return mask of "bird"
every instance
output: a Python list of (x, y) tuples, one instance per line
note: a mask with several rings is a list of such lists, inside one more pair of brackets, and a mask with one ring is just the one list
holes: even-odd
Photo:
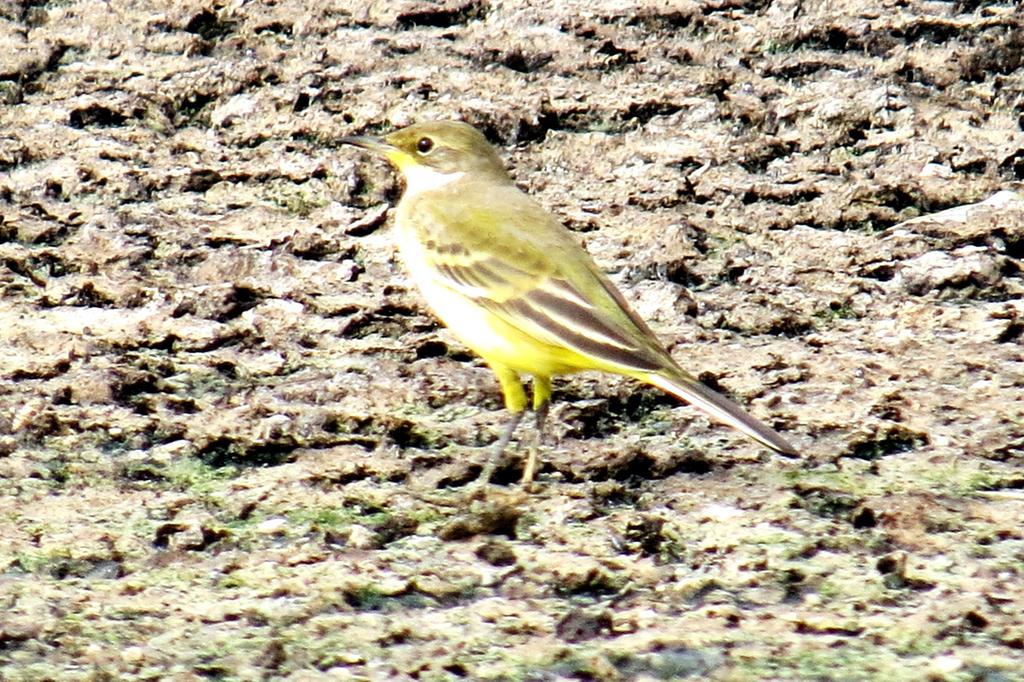
[[(383, 157), (405, 178), (405, 188), (395, 210), (394, 233), (400, 259), (434, 315), (463, 343), (484, 360), (497, 378), (510, 417), (476, 481), (488, 484), (529, 405), (523, 380), (532, 377), (532, 403), (538, 444), (543, 440), (555, 376), (594, 370), (630, 377), (661, 389), (778, 453), (796, 457), (799, 451), (781, 435), (682, 368), (573, 235), (557, 217), (516, 186), (497, 151), (477, 128), (460, 121), (423, 121), (379, 137), (360, 135), (343, 137), (340, 141)], [(529, 448), (521, 483), (529, 487), (537, 472), (537, 446)]]

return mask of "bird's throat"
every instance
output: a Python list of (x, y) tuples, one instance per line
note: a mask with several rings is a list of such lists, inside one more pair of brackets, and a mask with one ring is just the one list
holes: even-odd
[(408, 165), (402, 169), (406, 182), (406, 189), (403, 198), (408, 199), (424, 193), (433, 191), (458, 181), (465, 176), (465, 172), (444, 173), (422, 165)]

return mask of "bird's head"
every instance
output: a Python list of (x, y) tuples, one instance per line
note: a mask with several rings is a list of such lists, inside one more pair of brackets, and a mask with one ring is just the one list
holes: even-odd
[(468, 124), (455, 121), (435, 121), (415, 124), (381, 137), (356, 136), (343, 138), (342, 142), (372, 151), (383, 156), (403, 174), (407, 183), (407, 193), (416, 193), (452, 182), (463, 177), (482, 178), (507, 182), (508, 178), (504, 165), (495, 150), (478, 130)]

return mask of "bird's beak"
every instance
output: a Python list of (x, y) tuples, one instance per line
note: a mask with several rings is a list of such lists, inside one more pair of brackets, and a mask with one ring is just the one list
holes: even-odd
[(341, 143), (359, 147), (361, 150), (365, 150), (381, 156), (388, 160), (394, 167), (400, 170), (406, 166), (409, 160), (409, 155), (403, 152), (397, 147), (381, 137), (371, 137), (368, 135), (349, 135), (351, 136), (341, 138)]
[(394, 147), (380, 138), (367, 136), (347, 136), (340, 139), (341, 144), (345, 144), (365, 149), (385, 156), (394, 151)]
[(402, 172), (412, 164), (411, 157), (397, 147), (382, 138), (367, 136), (349, 136), (341, 138), (340, 143), (365, 149), (381, 156)]

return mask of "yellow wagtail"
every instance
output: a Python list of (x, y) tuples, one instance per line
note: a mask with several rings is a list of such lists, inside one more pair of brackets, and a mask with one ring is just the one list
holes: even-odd
[[(598, 370), (629, 376), (660, 388), (782, 454), (797, 455), (796, 449), (777, 433), (682, 369), (566, 228), (556, 218), (514, 185), (497, 153), (478, 130), (462, 122), (426, 122), (404, 128), (381, 138), (358, 136), (341, 141), (382, 155), (403, 174), (407, 187), (397, 207), (396, 228), (400, 256), (430, 307), (446, 326), (490, 365), (500, 383), (506, 406), (512, 416), (479, 480), (487, 482), (528, 405), (521, 375), (531, 375), (538, 437), (540, 441), (552, 392), (551, 376), (587, 370)], [(534, 446), (527, 460), (522, 481), (529, 483), (536, 472), (537, 454)]]

